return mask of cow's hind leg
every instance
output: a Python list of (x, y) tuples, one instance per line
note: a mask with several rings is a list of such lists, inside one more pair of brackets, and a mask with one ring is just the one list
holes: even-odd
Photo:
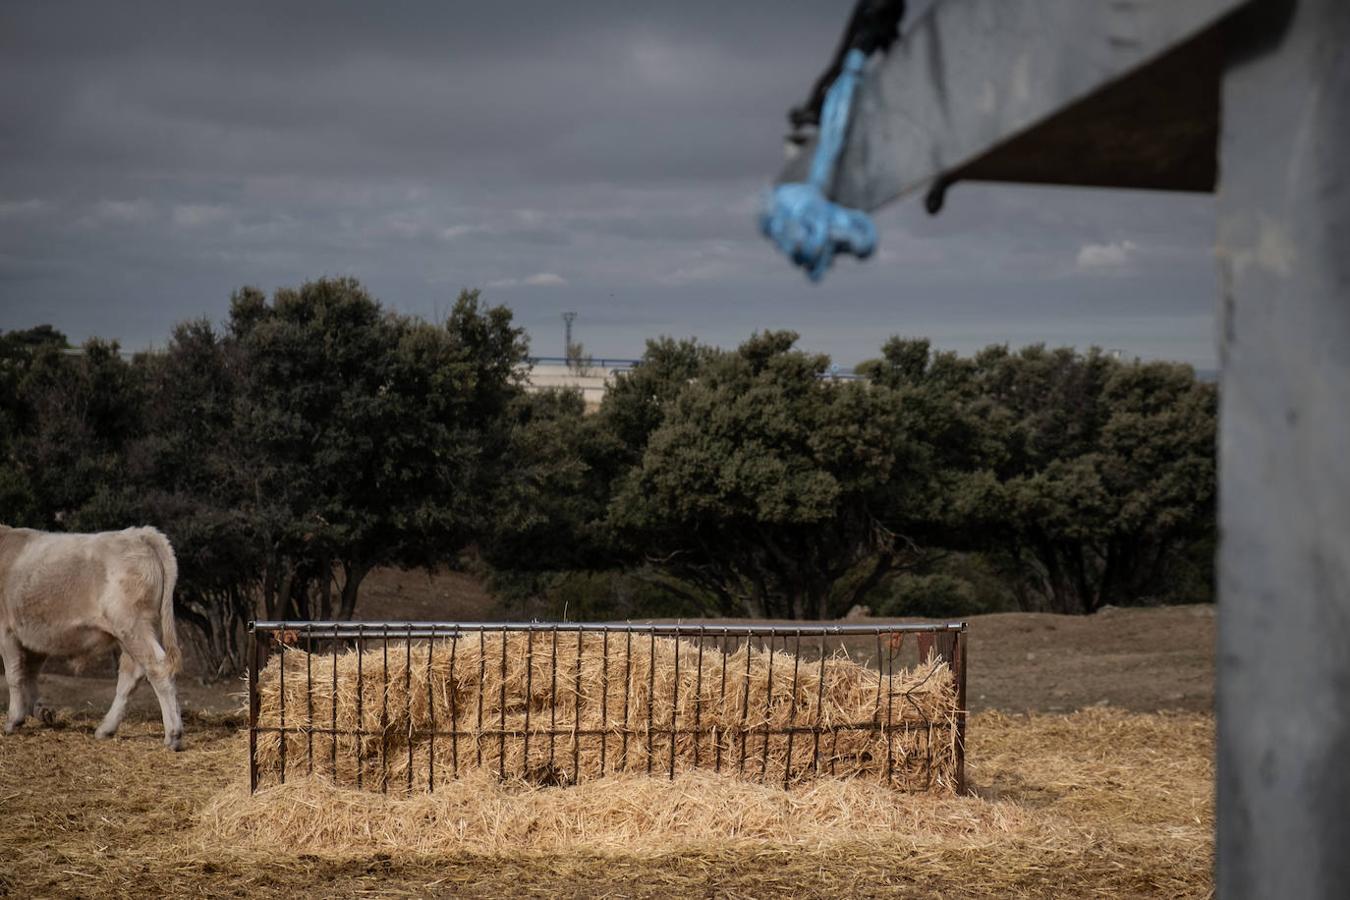
[(182, 749), (182, 724), (173, 677), (173, 671), (166, 658), (165, 652), (157, 641), (152, 627), (147, 625), (120, 639), (124, 653), (129, 653), (134, 661), (143, 669), (155, 692), (160, 705), (165, 732), (165, 745), (176, 751)]
[(0, 628), (0, 657), (3, 661), (9, 692), (9, 706), (4, 729), (6, 734), (11, 733), (22, 724), (28, 713), (26, 707), (27, 700), (26, 679), (23, 650), (16, 637), (7, 630)]
[(55, 719), (53, 711), (40, 707), (39, 694), (39, 677), (47, 656), (24, 648), (21, 652), (24, 678), (23, 684), (24, 700), (24, 707), (28, 715), (37, 717), (45, 724), (51, 725)]
[(128, 699), (138, 685), (145, 671), (125, 649), (120, 655), (119, 666), (119, 675), (114, 699), (105, 717), (95, 732), (95, 737), (102, 739), (110, 737), (116, 732), (124, 717)]

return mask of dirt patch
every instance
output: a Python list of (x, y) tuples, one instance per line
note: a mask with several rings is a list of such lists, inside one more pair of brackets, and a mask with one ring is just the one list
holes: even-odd
[(498, 602), (484, 587), (480, 580), (466, 573), (449, 571), (406, 570), (382, 567), (371, 572), (362, 585), (356, 618), (373, 620), (388, 619), (418, 621), (491, 621), (503, 615)]
[(1065, 712), (1100, 705), (1141, 712), (1168, 710), (1212, 711), (1214, 702), (1215, 607), (1204, 605), (1135, 609), (1109, 609), (1092, 616), (1009, 613), (972, 617), (968, 692), (972, 710)]

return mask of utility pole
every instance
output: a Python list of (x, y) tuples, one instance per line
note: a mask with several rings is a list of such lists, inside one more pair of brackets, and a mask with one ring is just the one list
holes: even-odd
[(567, 311), (562, 313), (565, 334), (564, 359), (571, 363), (573, 344), (573, 324), (577, 314), (573, 311)]

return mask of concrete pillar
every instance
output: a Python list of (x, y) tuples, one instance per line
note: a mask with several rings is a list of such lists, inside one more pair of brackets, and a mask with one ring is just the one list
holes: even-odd
[(1224, 77), (1218, 208), (1218, 255), (1222, 290), (1219, 338), (1223, 365), (1220, 430), (1218, 885), (1220, 898), (1350, 898), (1350, 48), (1350, 0), (1276, 0), (1256, 5), (1236, 23)]

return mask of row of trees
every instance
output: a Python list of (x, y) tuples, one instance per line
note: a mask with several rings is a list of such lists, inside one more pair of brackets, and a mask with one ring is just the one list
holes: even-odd
[(510, 407), (519, 400), (526, 344), (506, 309), (485, 307), (473, 291), (463, 294), (444, 323), (432, 324), (385, 311), (353, 280), (322, 280), (266, 298), (251, 288), (235, 294), (222, 332), (199, 320), (176, 327), (165, 351), (124, 360), (114, 345), (90, 340), (79, 354), (67, 353), (63, 337), (47, 328), (3, 336), (3, 434), (0, 438), (0, 520), (46, 528), (94, 530), (151, 522), (170, 534), (180, 560), (179, 615), (198, 628), (214, 667), (223, 673), (241, 664), (242, 625), (250, 618), (351, 618), (363, 579), (377, 565), (425, 566), (452, 560), (490, 527), (492, 493), (505, 468)]
[(540, 456), (573, 461), (567, 480), (544, 492), (568, 499), (536, 522), (512, 558), (549, 559), (537, 550), (564, 541), (573, 561), (580, 548), (591, 548), (588, 563), (635, 567), (710, 613), (764, 617), (835, 617), (874, 597), (895, 577), (951, 569), (953, 560), (992, 569), (1020, 608), (1082, 614), (1103, 605), (1207, 598), (1214, 529), (1216, 391), (1182, 364), (1123, 363), (1094, 351), (990, 348), (971, 358), (934, 352), (926, 340), (891, 339), (854, 381), (829, 378), (829, 358), (795, 350), (795, 334), (769, 331), (730, 352), (668, 339), (649, 343), (642, 365), (618, 381), (597, 414), (575, 423), (585, 434)]
[(180, 558), (179, 616), (194, 625), (216, 672), (239, 665), (242, 624), (252, 617), (351, 618), (363, 578), (376, 566), (482, 565), (498, 584), (536, 591), (563, 573), (623, 573), (693, 613), (800, 618), (836, 616), (909, 580), (974, 559), (1024, 608), (1086, 613), (1101, 606), (1204, 595), (1214, 528), (1214, 391), (1183, 365), (1121, 363), (1095, 352), (993, 347), (971, 358), (933, 352), (926, 341), (891, 339), (855, 381), (830, 378), (828, 358), (798, 350), (791, 332), (762, 332), (733, 351), (668, 338), (650, 342), (640, 366), (619, 378), (597, 413), (588, 415), (576, 392), (526, 392), (527, 345), (509, 312), (465, 291), (444, 322), (431, 323), (385, 310), (353, 279), (319, 280), (267, 298), (252, 288), (236, 293), (222, 329), (200, 320), (177, 327), (164, 351), (125, 359), (113, 344), (92, 340), (77, 354), (49, 327), (0, 335), (0, 522), (90, 531), (151, 522), (170, 534)]

